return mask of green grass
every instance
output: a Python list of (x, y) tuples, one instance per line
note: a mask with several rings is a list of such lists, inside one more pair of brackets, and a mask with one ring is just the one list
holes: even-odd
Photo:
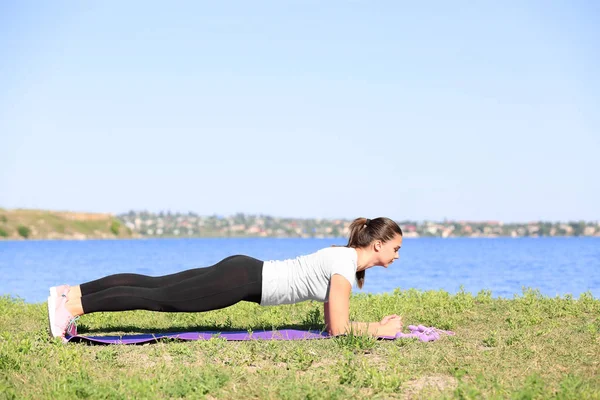
[[(415, 340), (377, 341), (365, 336), (351, 335), (334, 339), (287, 342), (269, 341), (229, 342), (216, 338), (209, 341), (183, 342), (168, 340), (141, 346), (94, 346), (74, 343), (65, 345), (47, 336), (46, 304), (27, 304), (18, 299), (0, 296), (0, 398), (82, 398), (99, 399), (159, 398), (282, 399), (428, 398), (600, 399), (600, 301), (585, 293), (577, 300), (568, 297), (548, 298), (528, 289), (513, 299), (494, 299), (488, 291), (474, 295), (463, 292), (453, 295), (440, 291), (425, 292), (396, 290), (393, 294), (381, 295), (358, 294), (351, 298), (351, 315), (355, 320), (374, 321), (394, 312), (404, 316), (405, 324), (421, 323), (455, 331), (457, 336), (443, 338), (437, 342), (423, 343)], [(264, 307), (244, 302), (228, 309), (204, 313), (159, 313), (136, 311), (84, 315), (80, 321), (80, 332), (95, 334), (150, 332), (208, 329), (237, 330), (283, 328), (320, 329), (322, 322), (321, 303), (307, 302), (295, 305)]]

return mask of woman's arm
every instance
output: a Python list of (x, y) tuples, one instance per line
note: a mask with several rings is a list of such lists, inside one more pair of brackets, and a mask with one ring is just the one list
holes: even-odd
[(326, 329), (329, 330), (330, 323), (329, 312), (329, 304), (327, 300), (324, 304), (324, 317)]
[(331, 279), (330, 285), (329, 300), (324, 303), (324, 317), (327, 331), (331, 335), (338, 335), (352, 332), (358, 335), (363, 334), (389, 336), (395, 336), (396, 333), (401, 330), (401, 324), (395, 318), (389, 319), (383, 324), (379, 322), (372, 322), (368, 323), (360, 322), (349, 322), (349, 302), (351, 291), (351, 285), (345, 278), (338, 274), (334, 274)]

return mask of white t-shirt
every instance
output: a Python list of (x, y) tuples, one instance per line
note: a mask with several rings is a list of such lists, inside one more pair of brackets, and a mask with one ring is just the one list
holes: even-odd
[(297, 303), (307, 300), (327, 301), (329, 294), (330, 279), (334, 274), (338, 274), (346, 278), (350, 283), (352, 287), (356, 286), (357, 253), (354, 248), (342, 247), (329, 247), (308, 255), (300, 256), (294, 259), (289, 259), (281, 261), (264, 261), (262, 276), (262, 288), (261, 305), (273, 305)]

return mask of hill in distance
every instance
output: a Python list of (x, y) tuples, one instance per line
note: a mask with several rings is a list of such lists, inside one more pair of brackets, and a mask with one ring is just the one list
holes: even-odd
[(115, 217), (111, 214), (54, 211), (22, 209), (0, 209), (0, 239), (18, 240), (23, 239), (72, 239), (76, 240), (97, 239), (131, 238), (136, 236)]

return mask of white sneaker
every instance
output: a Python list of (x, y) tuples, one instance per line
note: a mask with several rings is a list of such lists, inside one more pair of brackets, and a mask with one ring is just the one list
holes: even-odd
[(50, 296), (48, 299), (48, 307), (49, 329), (52, 337), (61, 337), (64, 343), (68, 341), (67, 336), (77, 336), (77, 327), (75, 323), (80, 317), (75, 317), (67, 310), (66, 305), (67, 298), (64, 296), (56, 297)]

